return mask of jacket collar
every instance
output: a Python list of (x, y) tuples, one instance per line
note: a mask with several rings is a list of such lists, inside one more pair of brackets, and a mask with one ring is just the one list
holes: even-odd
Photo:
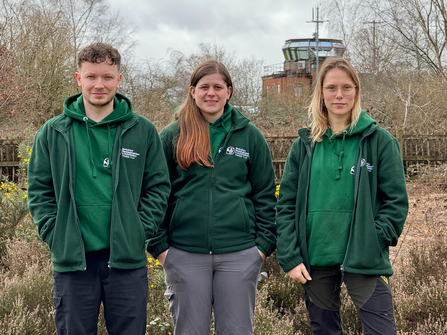
[[(61, 114), (53, 119), (53, 121), (51, 125), (54, 129), (62, 133), (66, 133), (71, 127), (72, 125), (73, 119), (67, 115)], [(138, 122), (138, 118), (134, 115), (132, 115), (132, 117), (121, 123), (120, 124), (121, 127), (125, 130), (126, 130), (132, 127)]]
[[(298, 135), (305, 145), (310, 145), (310, 128), (302, 128), (298, 130)], [(376, 124), (372, 124), (364, 130), (361, 134), (361, 137), (362, 139), (372, 134), (378, 127), (378, 125)]]
[(244, 127), (251, 121), (243, 115), (242, 114), (241, 112), (228, 103), (228, 108), (231, 108), (232, 117), (233, 129), (239, 129)]

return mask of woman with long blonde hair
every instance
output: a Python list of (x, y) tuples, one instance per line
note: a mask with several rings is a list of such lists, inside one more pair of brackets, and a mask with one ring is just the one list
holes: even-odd
[(233, 85), (229, 72), (222, 63), (211, 60), (198, 65), (191, 76), (189, 93), (178, 111), (178, 118), (160, 133), (169, 169), (172, 188), (166, 217), (155, 238), (149, 241), (148, 251), (159, 260), (164, 269), (167, 288), (165, 294), (169, 304), (176, 335), (199, 335), (210, 334), (210, 322), (213, 309), (216, 334), (253, 334), (252, 325), (257, 281), (262, 261), (273, 252), (276, 246), (275, 213), (275, 178), (269, 148), (262, 133), (229, 102), (233, 92)]
[(408, 203), (402, 159), (397, 141), (392, 135), (382, 128), (360, 108), (360, 82), (356, 72), (349, 62), (342, 58), (328, 58), (323, 64), (316, 82), (309, 110), (312, 121), (310, 127), (298, 130), (299, 137), (293, 144), (286, 162), (280, 189), (277, 218), (278, 244), (278, 260), (285, 272), (293, 279), (303, 284), (308, 312), (313, 333), (329, 335), (342, 334), (340, 315), (340, 286), (344, 282), (359, 314), (365, 334), (387, 335), (396, 333), (389, 276), (393, 274), (389, 258), (389, 246), (395, 246), (402, 231), (408, 210)]

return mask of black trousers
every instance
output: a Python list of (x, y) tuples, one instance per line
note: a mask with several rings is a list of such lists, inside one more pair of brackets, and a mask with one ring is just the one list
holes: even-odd
[(311, 326), (314, 335), (338, 335), (343, 333), (340, 318), (340, 293), (342, 281), (344, 282), (348, 292), (359, 314), (362, 324), (364, 335), (396, 335), (396, 330), (389, 276), (366, 275), (342, 272), (337, 269), (316, 269), (311, 271), (312, 280), (304, 284), (306, 306), (308, 310)]
[(146, 328), (146, 316), (148, 284), (146, 267), (129, 270), (108, 268), (109, 252), (93, 252), (86, 255), (87, 267), (85, 271), (63, 272), (53, 272), (54, 290), (53, 300), (56, 311), (55, 322), (58, 335), (96, 335), (99, 310), (102, 301), (104, 308), (104, 314), (108, 335), (120, 335), (127, 334), (144, 335)]

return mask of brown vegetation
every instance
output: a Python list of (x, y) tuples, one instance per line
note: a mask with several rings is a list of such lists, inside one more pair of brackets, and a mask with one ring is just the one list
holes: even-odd
[[(441, 166), (436, 168), (420, 168), (420, 173), (407, 182), (410, 201), (409, 215), (397, 247), (392, 249), (391, 258), (395, 271), (392, 280), (397, 328), (400, 335), (409, 334), (427, 335), (436, 334), (444, 334), (447, 330), (447, 285), (445, 279), (447, 272), (447, 240), (446, 236), (447, 198), (447, 166)], [(52, 274), (48, 248), (37, 237), (35, 227), (28, 215), (13, 226), (0, 219), (0, 228), (10, 231), (8, 239), (2, 238), (0, 252), (0, 328), (4, 334), (54, 335), (52, 299)], [(255, 335), (287, 335), (310, 334), (310, 330), (301, 285), (289, 279), (280, 268), (274, 256), (270, 256), (264, 264), (260, 282), (255, 317)], [(148, 270), (149, 285), (148, 306), (148, 334), (155, 335), (172, 334), (172, 329), (167, 302), (163, 295), (165, 289), (162, 269), (156, 261), (149, 257)], [(361, 334), (361, 326), (355, 309), (343, 287), (342, 292), (342, 317), (346, 334)], [(8, 188), (0, 191), (3, 202), (9, 200), (14, 192)], [(106, 335), (105, 324), (101, 318), (98, 328), (100, 334)], [(21, 207), (26, 205), (22, 198), (18, 197), (21, 201), (16, 210), (21, 211)], [(0, 213), (3, 219), (5, 213)], [(15, 209), (10, 207), (8, 212)]]

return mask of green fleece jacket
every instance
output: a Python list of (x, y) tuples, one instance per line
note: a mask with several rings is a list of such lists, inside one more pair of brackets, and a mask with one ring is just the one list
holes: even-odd
[(118, 125), (132, 117), (132, 110), (129, 106), (127, 99), (114, 99), (114, 111), (98, 123), (86, 117), (82, 95), (75, 95), (65, 100), (63, 113), (75, 120), (72, 124), (75, 151), (76, 163), (75, 199), (77, 212), (86, 252), (102, 250), (110, 248), (110, 232), (111, 210), (113, 198), (112, 167), (113, 163), (112, 158), (113, 145)]
[(335, 268), (343, 262), (347, 244), (354, 203), (354, 175), (350, 172), (355, 163), (360, 134), (375, 121), (364, 112), (359, 119), (353, 130), (349, 125), (341, 134), (333, 135), (332, 130), (328, 128), (321, 141), (316, 143), (312, 158), (308, 200), (308, 212), (306, 233), (311, 267), (325, 268), (330, 267)]
[(269, 148), (262, 133), (243, 116), (240, 112), (229, 105), (232, 115), (232, 127), (226, 138), (222, 148), (215, 158), (213, 167), (209, 168), (198, 164), (193, 164), (185, 172), (176, 164), (175, 153), (176, 139), (179, 133), (179, 122), (175, 121), (160, 132), (168, 164), (172, 189), (166, 216), (155, 238), (151, 239), (148, 244), (148, 250), (155, 258), (171, 246), (190, 252), (218, 254), (242, 250), (256, 245), (265, 252), (267, 256), (275, 250), (276, 235), (275, 222), (275, 177)]
[[(408, 210), (408, 201), (402, 159), (397, 140), (384, 129), (373, 123), (361, 133), (355, 161), (352, 171), (354, 175), (354, 203), (345, 255), (340, 266), (342, 271), (370, 275), (389, 275), (393, 273), (389, 258), (389, 247), (397, 245), (398, 238), (402, 231)], [(309, 129), (304, 128), (299, 130), (299, 137), (293, 144), (286, 162), (280, 189), (276, 220), (278, 236), (277, 247), (278, 251), (277, 258), (282, 268), (287, 272), (303, 262), (310, 272), (310, 262), (307, 238), (308, 201), (310, 174), (313, 161), (313, 149), (309, 137)], [(361, 117), (365, 117), (366, 113), (362, 111)], [(326, 188), (325, 184), (319, 187)]]
[[(114, 140), (112, 158), (113, 163), (112, 168), (113, 194), (110, 223), (110, 253), (109, 266), (113, 268), (128, 269), (135, 269), (146, 265), (146, 256), (145, 252), (146, 240), (154, 235), (164, 216), (170, 190), (169, 177), (160, 139), (154, 126), (149, 120), (132, 112), (132, 106), (129, 100), (121, 94), (117, 94), (115, 104), (126, 103), (132, 116), (118, 125)], [(39, 236), (49, 245), (54, 270), (60, 272), (83, 270), (86, 268), (84, 242), (79, 223), (75, 200), (76, 176), (76, 159), (88, 159), (88, 157), (75, 157), (75, 152), (72, 126), (74, 121), (70, 116), (62, 114), (48, 121), (36, 134), (29, 164), (28, 177), (28, 185), (29, 209), (34, 221), (37, 225)]]

